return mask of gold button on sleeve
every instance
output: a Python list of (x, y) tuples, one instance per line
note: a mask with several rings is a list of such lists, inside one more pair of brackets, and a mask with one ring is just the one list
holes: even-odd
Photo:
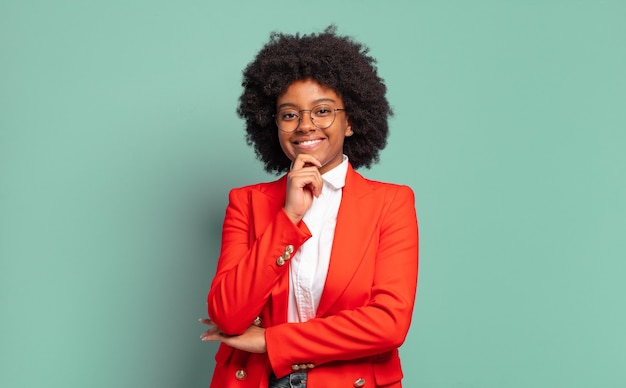
[(238, 370), (235, 372), (235, 376), (237, 380), (243, 380), (247, 377), (247, 373), (243, 370)]
[(280, 257), (276, 260), (276, 264), (279, 266), (283, 266), (285, 264), (285, 260), (282, 258), (284, 257)]

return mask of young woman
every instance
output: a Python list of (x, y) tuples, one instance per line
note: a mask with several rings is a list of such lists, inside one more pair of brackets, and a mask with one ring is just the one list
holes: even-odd
[(385, 96), (386, 88), (367, 49), (350, 38), (337, 35), (332, 27), (319, 34), (303, 35), (272, 34), (270, 40), (245, 69), (238, 113), (246, 122), (247, 140), (269, 172), (287, 173), (275, 181), (231, 190), (224, 222), (221, 253), (208, 297), (208, 319), (200, 320), (210, 327), (201, 337), (204, 341), (221, 341), (211, 387), (292, 388), (374, 387), (401, 387), (402, 372), (398, 352), (410, 326), (417, 283), (418, 253), (418, 234), (413, 192), (409, 187), (368, 180), (353, 170), (376, 162), (388, 136), (387, 119), (392, 113)]

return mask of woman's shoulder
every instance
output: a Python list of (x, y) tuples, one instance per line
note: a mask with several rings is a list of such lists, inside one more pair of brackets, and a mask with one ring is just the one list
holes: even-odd
[(286, 183), (286, 176), (283, 176), (273, 181), (260, 182), (239, 187), (231, 188), (231, 195), (246, 195), (252, 192), (262, 192), (272, 193), (285, 187)]
[(396, 193), (400, 192), (409, 193), (413, 196), (413, 189), (409, 186), (405, 184), (382, 181), (374, 179), (367, 178), (355, 171), (355, 176), (358, 177), (354, 180), (360, 183), (357, 184), (363, 184), (369, 186), (373, 190), (390, 193)]

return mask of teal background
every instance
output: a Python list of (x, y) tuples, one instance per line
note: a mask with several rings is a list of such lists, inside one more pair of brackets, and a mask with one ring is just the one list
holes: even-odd
[(241, 71), (273, 31), (312, 32), (336, 22), (339, 31), (367, 44), (376, 58), (396, 115), (391, 121), (391, 137), (378, 165), (361, 173), (370, 178), (407, 184), (414, 188), (421, 231), (420, 283), (412, 328), (402, 351), (406, 386), (435, 388), (626, 387), (626, 203), (626, 2), (620, 1), (229, 1), (39, 1), (3, 0), (0, 7), (0, 387), (208, 387), (216, 346), (199, 342), (205, 301), (219, 250), (221, 224), (229, 188), (270, 179), (245, 143), (242, 123), (234, 113), (240, 91)]

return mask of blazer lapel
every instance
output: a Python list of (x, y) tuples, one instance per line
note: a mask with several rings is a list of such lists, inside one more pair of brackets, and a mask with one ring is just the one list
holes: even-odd
[(376, 226), (376, 208), (366, 200), (373, 190), (371, 185), (349, 165), (345, 185), (343, 189), (341, 202), (337, 217), (337, 221), (326, 282), (317, 312), (318, 317), (323, 316), (338, 298), (342, 295), (343, 291), (352, 279), (356, 270), (364, 257), (364, 252)]

